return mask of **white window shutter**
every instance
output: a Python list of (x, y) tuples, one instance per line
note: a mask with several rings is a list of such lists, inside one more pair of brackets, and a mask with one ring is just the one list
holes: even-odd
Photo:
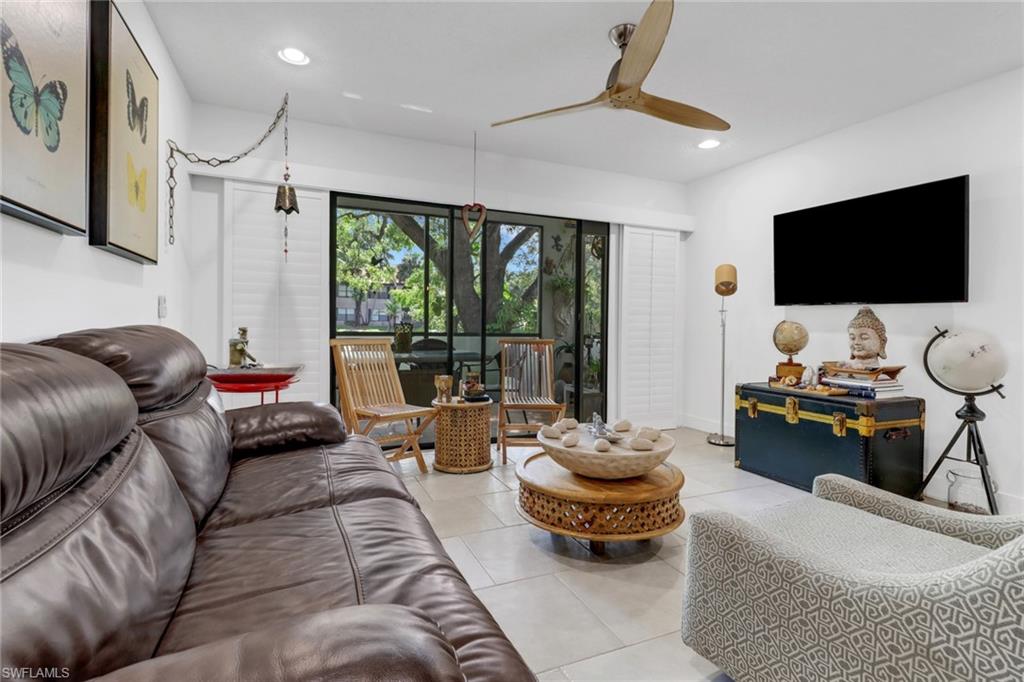
[(678, 257), (679, 233), (670, 231), (626, 226), (623, 231), (620, 326), (620, 368), (621, 414), (616, 416), (631, 419), (634, 423), (663, 428), (677, 427), (676, 389), (678, 308), (676, 294), (680, 275)]
[[(230, 266), (225, 272), (228, 293), (225, 316), (232, 335), (239, 325), (249, 327), (250, 352), (264, 364), (300, 364), (304, 366), (297, 382), (281, 394), (281, 401), (327, 401), (330, 384), (327, 344), (329, 322), (327, 240), (329, 196), (325, 193), (298, 191), (299, 212), (289, 215), (288, 262), (284, 261), (283, 214), (273, 211), (276, 188), (267, 185), (233, 182), (225, 200), (230, 202), (230, 224), (226, 232)], [(259, 395), (236, 394), (223, 396), (228, 407), (258, 404)]]

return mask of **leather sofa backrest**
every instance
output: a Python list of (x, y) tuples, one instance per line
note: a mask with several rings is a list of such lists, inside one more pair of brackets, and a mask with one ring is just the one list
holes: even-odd
[(186, 503), (161, 455), (136, 424), (136, 402), (120, 377), (97, 362), (53, 348), (18, 344), (0, 344), (0, 487), (3, 497), (0, 536), (0, 596), (3, 639), (0, 643), (0, 663), (4, 670), (54, 668), (66, 679), (81, 679), (104, 673), (152, 656), (182, 593), (193, 559), (196, 532)]
[(161, 452), (187, 501), (195, 523), (200, 525), (222, 493), (230, 468), (231, 442), (219, 396), (206, 379), (206, 362), (200, 350), (187, 337), (172, 329), (151, 324), (103, 329), (93, 329), (67, 333), (39, 343), (46, 346), (54, 346), (96, 360), (116, 372), (133, 393), (139, 409), (138, 423)]

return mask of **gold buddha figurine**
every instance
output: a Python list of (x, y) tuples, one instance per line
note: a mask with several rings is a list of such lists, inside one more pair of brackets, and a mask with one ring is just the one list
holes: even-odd
[(887, 359), (886, 350), (887, 338), (885, 325), (875, 314), (870, 307), (864, 306), (858, 312), (848, 325), (850, 353), (850, 361), (841, 363), (845, 366), (858, 369), (868, 369), (882, 366), (880, 359)]

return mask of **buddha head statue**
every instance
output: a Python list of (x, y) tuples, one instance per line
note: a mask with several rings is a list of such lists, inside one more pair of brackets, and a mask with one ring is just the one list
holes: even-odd
[(865, 306), (860, 308), (857, 314), (850, 322), (848, 326), (851, 365), (858, 368), (864, 368), (880, 366), (879, 360), (887, 357), (885, 350), (887, 342), (885, 325), (875, 314), (870, 307)]

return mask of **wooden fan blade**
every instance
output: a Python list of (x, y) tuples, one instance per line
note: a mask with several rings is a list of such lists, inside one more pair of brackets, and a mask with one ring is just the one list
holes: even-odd
[(633, 102), (627, 103), (624, 107), (677, 124), (695, 128), (719, 131), (730, 130), (730, 124), (722, 119), (710, 113), (689, 105), (655, 96), (641, 91), (638, 98)]
[(604, 91), (594, 98), (587, 101), (534, 113), (492, 123), (490, 127), (496, 127), (528, 119), (540, 117), (587, 108), (599, 104), (607, 102), (609, 98), (608, 92)]
[(627, 45), (622, 58), (614, 91), (618, 92), (640, 87), (658, 57), (667, 35), (672, 20), (674, 0), (654, 0), (645, 12)]

